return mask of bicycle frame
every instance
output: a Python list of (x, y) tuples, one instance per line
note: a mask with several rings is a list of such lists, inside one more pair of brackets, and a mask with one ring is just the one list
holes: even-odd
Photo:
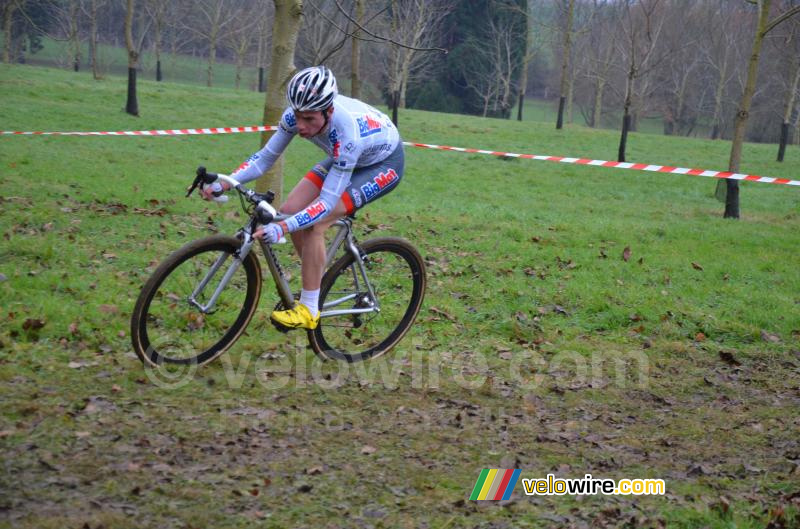
[[(320, 318), (345, 315), (353, 315), (380, 312), (380, 305), (374, 290), (367, 276), (365, 260), (358, 247), (352, 232), (352, 218), (344, 217), (333, 223), (338, 229), (326, 252), (326, 269), (331, 265), (340, 247), (344, 244), (344, 249), (353, 256), (355, 266), (351, 268), (356, 291), (325, 303), (320, 312)], [(253, 219), (238, 232), (243, 244), (233, 256), (234, 259), (225, 272), (211, 297), (204, 306), (195, 300), (209, 284), (214, 276), (219, 272), (230, 254), (221, 254), (191, 294), (188, 301), (204, 314), (212, 312), (217, 299), (244, 260), (252, 249), (255, 240), (251, 235), (257, 224)], [(285, 307), (290, 308), (294, 306), (295, 302), (285, 275), (271, 245), (260, 239), (260, 244), (279, 296)], [(339, 305), (356, 299), (359, 295), (367, 307), (329, 310)], [(360, 293), (362, 284), (367, 289), (368, 297)], [(274, 220), (284, 220), (287, 215), (276, 215)]]

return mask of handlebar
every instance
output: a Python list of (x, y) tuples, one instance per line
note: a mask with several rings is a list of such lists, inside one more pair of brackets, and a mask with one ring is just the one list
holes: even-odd
[[(279, 214), (271, 204), (274, 200), (275, 196), (271, 190), (264, 193), (258, 193), (244, 186), (236, 180), (225, 174), (208, 172), (205, 167), (201, 166), (197, 168), (195, 179), (187, 192), (186, 197), (189, 197), (194, 190), (199, 186), (201, 190), (207, 185), (211, 185), (220, 181), (228, 183), (231, 188), (239, 192), (241, 196), (255, 206), (255, 211), (259, 223), (263, 224), (267, 224), (275, 220), (284, 220), (290, 216)], [(227, 202), (229, 197), (223, 194), (225, 192), (221, 189), (212, 193), (216, 202)]]

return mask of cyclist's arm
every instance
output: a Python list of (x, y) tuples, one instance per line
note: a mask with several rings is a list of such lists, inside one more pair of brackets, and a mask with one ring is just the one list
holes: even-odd
[(293, 113), (289, 108), (284, 114), (279, 123), (278, 129), (263, 148), (251, 156), (230, 175), (240, 183), (245, 183), (257, 179), (265, 172), (271, 168), (297, 133), (296, 122)]

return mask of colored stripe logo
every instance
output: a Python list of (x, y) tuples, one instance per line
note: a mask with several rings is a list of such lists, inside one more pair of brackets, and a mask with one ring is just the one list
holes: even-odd
[(512, 493), (519, 479), (521, 469), (483, 469), (480, 474), (469, 499), (474, 501), (479, 500), (506, 500), (510, 499)]

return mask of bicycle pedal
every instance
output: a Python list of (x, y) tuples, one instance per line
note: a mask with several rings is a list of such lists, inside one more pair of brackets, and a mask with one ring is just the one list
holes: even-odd
[(275, 328), (280, 332), (285, 333), (287, 333), (293, 329), (282, 324), (274, 320), (274, 319), (270, 318), (270, 321)]

